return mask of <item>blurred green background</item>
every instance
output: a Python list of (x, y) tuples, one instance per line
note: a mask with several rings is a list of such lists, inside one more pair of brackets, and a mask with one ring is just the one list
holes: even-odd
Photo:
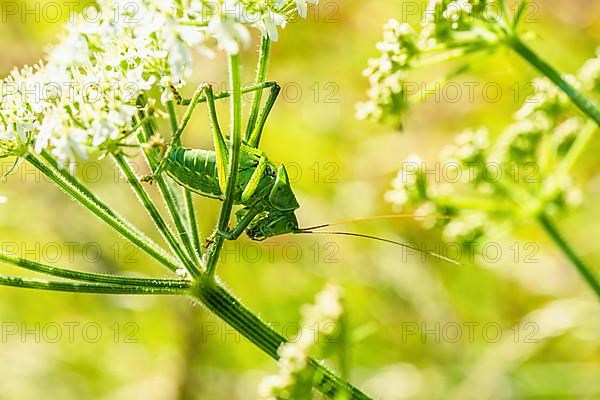
[[(225, 262), (218, 270), (224, 281), (250, 308), (291, 336), (301, 310), (329, 280), (345, 288), (351, 331), (351, 380), (378, 399), (600, 399), (600, 315), (593, 296), (564, 258), (534, 224), (494, 239), (503, 255), (457, 267), (406, 254), (399, 248), (357, 239), (328, 237), (283, 237), (256, 244), (245, 239), (225, 245)], [(301, 205), (299, 215), (301, 226), (391, 212), (382, 197), (403, 160), (414, 152), (433, 162), (439, 150), (464, 128), (483, 126), (498, 134), (519, 107), (510, 86), (522, 87), (537, 74), (508, 50), (471, 58), (472, 69), (457, 82), (497, 82), (504, 90), (499, 102), (487, 103), (477, 89), (473, 103), (464, 94), (459, 102), (431, 99), (413, 109), (401, 133), (391, 127), (354, 120), (354, 103), (363, 100), (367, 84), (361, 73), (388, 18), (417, 23), (426, 2), (323, 0), (318, 11), (312, 10), (307, 20), (290, 24), (273, 47), (269, 77), (283, 85), (283, 93), (267, 125), (262, 147), (273, 160), (287, 164)], [(275, 371), (276, 364), (198, 305), (178, 298), (118, 297), (48, 293), (0, 287), (0, 399), (254, 399), (260, 378)], [(29, 168), (23, 165), (0, 186), (0, 193), (10, 200), (0, 207), (1, 250), (46, 263), (99, 272), (123, 272), (165, 277), (167, 273)], [(574, 73), (600, 42), (600, 1), (536, 0), (535, 20), (526, 27), (538, 34), (531, 44), (562, 71)], [(48, 22), (36, 15), (7, 13), (7, 4), (42, 10), (51, 2), (2, 2), (0, 70), (6, 75), (14, 66), (35, 63), (60, 30), (62, 22)], [(600, 246), (596, 241), (600, 211), (600, 179), (597, 156), (600, 144), (596, 139), (576, 170), (585, 192), (584, 206), (559, 221), (560, 227), (585, 260), (598, 269)], [(155, 229), (124, 182), (108, 162), (99, 161), (77, 169), (97, 193), (151, 235)], [(408, 219), (357, 223), (348, 229), (416, 242), (434, 250), (440, 235)], [(225, 60), (197, 59), (193, 82), (225, 82)], [(202, 148), (212, 145), (204, 110), (196, 114), (184, 144)], [(198, 219), (205, 237), (216, 220), (219, 203), (197, 198)], [(253, 78), (256, 42), (243, 56), (245, 82)], [(414, 77), (417, 83), (451, 70), (456, 64), (437, 67)], [(533, 263), (523, 261), (534, 243)], [(16, 274), (12, 267), (2, 266), (2, 274)], [(194, 89), (192, 84), (183, 91), (189, 95)], [(226, 104), (220, 114), (227, 121)]]

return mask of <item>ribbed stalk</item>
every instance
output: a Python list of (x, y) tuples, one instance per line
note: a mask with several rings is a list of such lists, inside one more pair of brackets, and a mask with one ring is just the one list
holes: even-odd
[(600, 110), (587, 98), (564, 79), (560, 73), (540, 57), (517, 37), (513, 36), (507, 40), (508, 45), (517, 53), (549, 79), (563, 91), (579, 109), (595, 122), (600, 127)]
[[(286, 343), (286, 339), (276, 332), (264, 322), (245, 307), (232, 295), (211, 277), (197, 280), (196, 287), (192, 289), (191, 295), (197, 299), (211, 311), (222, 319), (264, 352), (274, 359), (279, 359), (278, 350), (282, 344)], [(333, 372), (311, 358), (309, 365), (314, 368), (315, 388), (332, 399), (339, 393), (345, 393), (353, 400), (367, 400), (371, 398), (350, 384), (336, 376)]]
[(99, 202), (98, 198), (86, 196), (87, 190), (82, 190), (70, 180), (66, 178), (56, 169), (45, 164), (32, 154), (28, 154), (25, 159), (74, 199), (138, 247), (164, 265), (173, 271), (177, 271), (179, 267), (168, 255), (147, 237), (134, 228), (126, 221), (112, 212), (106, 204)]
[(547, 215), (541, 214), (538, 218), (541, 225), (567, 258), (568, 258), (575, 267), (579, 273), (590, 287), (600, 299), (600, 283), (594, 273), (579, 257), (575, 252), (567, 241), (562, 236), (555, 225)]

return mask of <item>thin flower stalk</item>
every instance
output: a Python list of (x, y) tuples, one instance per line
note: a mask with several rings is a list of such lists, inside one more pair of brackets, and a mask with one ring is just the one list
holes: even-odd
[[(508, 47), (539, 71), (563, 91), (582, 112), (600, 126), (600, 109), (586, 94), (572, 84), (558, 71), (539, 56), (521, 40), (523, 36), (518, 30), (528, 4), (528, 0), (521, 0), (512, 21), (509, 17), (510, 11), (504, 1), (482, 0), (455, 1), (445, 0), (433, 0), (429, 5), (421, 28), (418, 32), (408, 24), (392, 19), (384, 26), (384, 39), (376, 45), (381, 57), (369, 60), (369, 66), (363, 73), (369, 79), (370, 87), (367, 93), (370, 100), (357, 104), (357, 115), (358, 119), (389, 120), (399, 122), (411, 104), (405, 85), (409, 72), (426, 66), (465, 56), (475, 52), (492, 51), (502, 45)], [(500, 7), (501, 12), (499, 16), (493, 16), (489, 14), (493, 2)]]
[[(271, 81), (267, 81), (259, 84), (255, 84), (241, 88), (242, 94), (261, 91), (264, 89), (270, 88), (276, 85), (276, 82)], [(228, 98), (232, 96), (232, 92), (228, 91), (213, 94), (213, 99), (216, 100)], [(197, 103), (199, 104), (207, 102), (207, 96), (203, 96), (197, 99)], [(192, 101), (192, 99), (182, 99), (181, 104), (188, 106)]]
[(225, 198), (221, 210), (217, 226), (216, 238), (209, 251), (206, 266), (207, 275), (212, 276), (214, 274), (225, 238), (224, 234), (228, 229), (232, 211), (239, 166), (240, 152), (242, 139), (241, 130), (242, 108), (240, 68), (240, 62), (239, 55), (231, 55), (229, 58), (229, 64), (230, 84), (232, 92), (231, 102), (231, 132), (229, 158), (228, 162), (229, 168), (227, 175)]
[[(267, 70), (270, 53), (271, 40), (267, 37), (263, 37), (261, 41), (261, 46), (258, 59), (255, 83), (259, 85), (265, 82), (267, 74)], [(262, 98), (262, 91), (260, 90), (255, 92), (252, 103), (246, 130), (246, 141), (248, 141), (253, 132), (256, 127), (256, 125)]]
[(550, 218), (546, 214), (541, 214), (538, 218), (541, 225), (556, 244), (576, 268), (579, 273), (598, 297), (600, 300), (600, 281), (591, 268), (587, 266), (585, 262), (580, 258), (565, 238), (560, 233), (558, 229)]
[(192, 194), (187, 188), (184, 192), (185, 199), (184, 200), (187, 211), (188, 217), (188, 229), (191, 233), (192, 239), (192, 244), (195, 252), (199, 261), (202, 259), (202, 249), (200, 236), (196, 220), (196, 213), (192, 196)]
[(64, 282), (5, 276), (0, 276), (0, 286), (9, 286), (13, 287), (53, 291), (79, 293), (122, 295), (180, 295), (188, 293), (188, 289), (165, 287), (126, 286), (120, 285)]
[(588, 98), (571, 84), (554, 68), (540, 57), (532, 50), (517, 36), (512, 36), (506, 41), (513, 50), (550, 80), (565, 93), (576, 106), (600, 127), (600, 109)]
[(114, 211), (106, 211), (110, 209), (106, 204), (98, 203), (93, 199), (86, 196), (85, 192), (80, 190), (78, 186), (74, 185), (57, 170), (54, 168), (45, 164), (32, 154), (24, 158), (33, 166), (52, 181), (69, 195), (118, 232), (159, 262), (174, 272), (179, 270), (180, 268), (165, 251), (160, 248), (138, 230), (134, 228), (122, 218), (118, 217)]
[(196, 277), (200, 274), (197, 267), (182, 247), (165, 221), (142, 186), (138, 177), (136, 176), (128, 162), (122, 154), (113, 154), (114, 158), (117, 164), (140, 201), (167, 242), (171, 249), (177, 256), (183, 264), (188, 272), (192, 277)]
[(137, 278), (113, 275), (111, 274), (101, 274), (84, 272), (50, 266), (41, 263), (14, 257), (0, 253), (0, 261), (9, 264), (32, 271), (56, 277), (85, 282), (102, 283), (116, 285), (135, 287), (172, 288), (181, 289), (188, 289), (191, 285), (191, 281), (153, 278)]
[[(189, 229), (191, 224), (189, 220), (190, 216), (188, 203), (184, 204), (178, 189), (174, 184), (170, 178), (159, 174), (155, 178), (168, 210), (177, 230), (180, 239), (187, 251), (189, 257), (200, 263), (201, 257), (199, 250), (194, 247), (193, 238), (193, 231)], [(154, 137), (155, 133), (154, 123), (152, 120), (142, 124), (144, 133), (137, 134), (139, 143), (146, 143)], [(153, 170), (159, 167), (155, 157), (153, 149), (146, 149), (144, 153), (147, 164)]]

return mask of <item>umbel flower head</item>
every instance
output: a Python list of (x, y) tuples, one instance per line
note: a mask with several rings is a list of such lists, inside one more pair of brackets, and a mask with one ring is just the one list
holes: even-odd
[(331, 334), (331, 327), (340, 322), (343, 312), (342, 289), (334, 285), (328, 285), (316, 296), (315, 304), (304, 306), (302, 310), (302, 324), (298, 338), (281, 346), (278, 350), (280, 358), (278, 362), (279, 370), (277, 374), (265, 378), (261, 383), (259, 390), (260, 399), (270, 400), (307, 398), (299, 393), (310, 393), (312, 389), (312, 379), (307, 368), (310, 353), (317, 347), (320, 335), (326, 335)]
[(0, 156), (21, 156), (24, 148), (37, 152), (48, 151), (63, 165), (78, 158), (87, 159), (93, 153), (105, 153), (126, 142), (133, 136), (133, 118), (137, 113), (136, 100), (156, 86), (162, 88), (162, 102), (171, 98), (171, 87), (181, 87), (192, 71), (192, 51), (212, 57), (214, 46), (234, 55), (250, 42), (249, 28), (255, 28), (273, 40), (278, 38), (277, 29), (285, 26), (287, 20), (297, 13), (304, 14), (306, 5), (316, 1), (250, 0), (99, 0), (97, 18), (92, 22), (82, 16), (66, 26), (57, 44), (49, 49), (44, 60), (34, 66), (15, 70), (0, 83), (1, 92), (0, 117)]
[[(468, 245), (500, 226), (515, 221), (525, 221), (542, 213), (551, 215), (578, 205), (581, 201), (581, 191), (575, 184), (571, 171), (577, 159), (597, 128), (595, 123), (578, 116), (576, 110), (562, 91), (545, 78), (535, 80), (536, 91), (515, 114), (513, 123), (506, 127), (495, 140), (491, 139), (487, 129), (468, 130), (456, 136), (455, 143), (444, 148), (439, 156), (443, 167), (437, 169), (446, 173), (433, 174), (426, 172), (425, 163), (416, 156), (411, 156), (392, 183), (392, 188), (386, 195), (386, 199), (398, 209), (414, 208), (429, 229), (435, 226), (443, 228), (445, 239)], [(596, 88), (592, 83), (600, 79), (600, 69), (595, 68), (598, 58), (587, 61), (577, 75), (564, 77), (576, 88)], [(434, 218), (440, 215), (448, 215), (450, 219)]]
[(420, 29), (415, 29), (407, 23), (401, 23), (394, 19), (389, 20), (383, 27), (383, 40), (376, 45), (380, 55), (370, 60), (363, 74), (369, 79), (368, 100), (357, 105), (357, 119), (387, 120), (400, 121), (410, 104), (410, 99), (406, 92), (406, 83), (411, 70), (482, 49), (490, 49), (497, 45), (506, 34), (504, 9), (494, 0), (431, 0), (424, 15)]
[(388, 115), (400, 115), (407, 106), (407, 97), (404, 89), (404, 83), (413, 60), (417, 57), (419, 52), (417, 35), (409, 24), (401, 24), (395, 20), (390, 20), (384, 27), (384, 39), (376, 45), (381, 54), (379, 58), (369, 60), (367, 69), (362, 73), (369, 79), (370, 87), (368, 94), (370, 100), (357, 106), (357, 115), (359, 119), (371, 118), (379, 120)]

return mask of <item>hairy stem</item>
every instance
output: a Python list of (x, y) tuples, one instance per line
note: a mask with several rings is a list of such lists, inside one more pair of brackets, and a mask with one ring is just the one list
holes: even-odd
[(541, 58), (516, 36), (510, 36), (507, 41), (508, 45), (517, 53), (542, 73), (563, 91), (579, 109), (600, 126), (600, 111), (592, 102), (565, 80), (559, 72)]
[(68, 181), (71, 185), (75, 187), (84, 195), (89, 198), (92, 202), (96, 204), (105, 211), (108, 215), (117, 216), (111, 208), (104, 204), (82, 183), (66, 169), (60, 166), (54, 157), (52, 157), (45, 149), (41, 154), (42, 158), (52, 166), (56, 170), (61, 174), (64, 179)]
[(82, 185), (74, 185), (72, 182), (73, 176), (69, 179), (63, 176), (60, 171), (45, 164), (32, 154), (28, 154), (25, 159), (69, 195), (118, 232), (149, 255), (168, 268), (173, 271), (177, 271), (179, 267), (170, 257), (166, 252), (139, 231), (131, 226), (128, 222), (121, 217), (117, 216), (106, 204), (100, 202), (94, 197), (89, 197), (85, 194), (90, 190), (81, 190)]
[(0, 261), (25, 269), (36, 272), (57, 277), (86, 282), (105, 283), (116, 285), (137, 287), (174, 288), (185, 289), (190, 287), (190, 282), (182, 280), (159, 279), (151, 278), (136, 278), (104, 274), (91, 273), (72, 270), (49, 266), (44, 264), (20, 258), (13, 257), (0, 253)]
[(113, 154), (113, 157), (128, 181), (128, 182), (160, 232), (172, 250), (178, 257), (192, 277), (198, 277), (199, 271), (194, 263), (188, 256), (155, 206), (147, 193), (142, 186), (137, 176), (136, 176), (128, 162), (122, 154)]
[[(256, 76), (256, 84), (260, 84), (264, 82), (266, 78), (267, 72), (268, 61), (270, 53), (270, 45), (271, 41), (267, 35), (262, 37), (257, 69)], [(262, 91), (257, 91), (254, 95), (246, 130), (246, 140), (249, 140), (255, 128), (262, 99)]]
[(153, 287), (129, 286), (102, 284), (82, 283), (63, 282), (4, 276), (0, 276), (0, 286), (8, 286), (22, 288), (67, 292), (90, 293), (100, 294), (125, 295), (179, 295), (187, 293), (188, 289), (175, 288), (169, 287)]
[[(202, 248), (200, 244), (200, 238), (195, 217), (196, 214), (192, 197), (190, 190), (186, 188), (183, 189), (185, 206), (187, 217), (187, 227), (188, 231), (191, 236), (190, 245), (198, 260), (202, 261)], [(196, 90), (192, 98), (190, 106), (186, 112), (180, 126), (177, 124), (175, 111), (172, 105), (168, 108), (173, 135), (176, 135), (178, 131), (184, 129), (188, 124), (194, 110), (196, 105), (200, 103), (198, 100), (201, 94), (204, 90), (204, 85), (200, 85)]]
[(595, 133), (598, 128), (593, 121), (588, 121), (581, 131), (577, 135), (575, 141), (564, 158), (560, 164), (560, 169), (565, 172), (569, 172), (574, 166), (577, 161), (583, 153), (586, 148), (591, 141)]
[[(244, 94), (257, 91), (261, 91), (276, 85), (276, 82), (270, 81), (245, 87), (241, 89), (242, 94)], [(222, 92), (214, 95), (212, 99), (217, 100), (231, 97), (232, 93), (230, 92)], [(207, 97), (204, 96), (197, 99), (197, 103), (199, 104), (203, 103), (207, 101)], [(189, 105), (192, 101), (192, 99), (183, 99), (181, 105)]]
[[(174, 223), (181, 241), (184, 245), (190, 257), (198, 262), (201, 260), (201, 255), (194, 247), (194, 237), (198, 233), (188, 229), (192, 226), (189, 220), (192, 216), (190, 214), (189, 204), (185, 203), (185, 208), (178, 188), (171, 179), (163, 174), (159, 174), (155, 176), (158, 186)], [(178, 129), (175, 111), (172, 102), (167, 102), (167, 109), (169, 113), (172, 130), (175, 136)], [(148, 164), (153, 171), (157, 169), (159, 163), (152, 153), (157, 150), (149, 149), (144, 152)], [(150, 122), (144, 125), (145, 141), (149, 140), (155, 133), (154, 123)], [(184, 188), (184, 193), (189, 191)]]
[(215, 240), (209, 248), (206, 269), (206, 273), (210, 276), (214, 275), (222, 247), (225, 239), (222, 233), (227, 231), (234, 203), (236, 186), (239, 164), (241, 145), (242, 140), (241, 135), (242, 104), (241, 99), (240, 59), (239, 54), (230, 56), (229, 62), (230, 68), (230, 83), (233, 94), (231, 101), (231, 132), (227, 182), (224, 201), (220, 213)]
[(556, 244), (576, 268), (580, 274), (600, 299), (600, 283), (592, 270), (583, 262), (568, 243), (562, 236), (554, 224), (548, 216), (542, 213), (538, 218), (541, 225)]
[(187, 210), (188, 216), (188, 229), (192, 236), (192, 244), (195, 251), (198, 259), (201, 260), (202, 256), (202, 250), (200, 236), (196, 220), (196, 214), (193, 201), (192, 194), (189, 190), (185, 189), (184, 194), (185, 198), (184, 199)]
[[(287, 340), (276, 332), (245, 307), (232, 295), (211, 277), (198, 279), (196, 288), (190, 293), (211, 311), (222, 319), (273, 359), (278, 360), (278, 348)], [(352, 385), (341, 379), (328, 369), (312, 358), (309, 365), (314, 369), (316, 381), (315, 386), (318, 390), (327, 396), (333, 398), (340, 393), (347, 393), (354, 400), (367, 400), (371, 398)]]

